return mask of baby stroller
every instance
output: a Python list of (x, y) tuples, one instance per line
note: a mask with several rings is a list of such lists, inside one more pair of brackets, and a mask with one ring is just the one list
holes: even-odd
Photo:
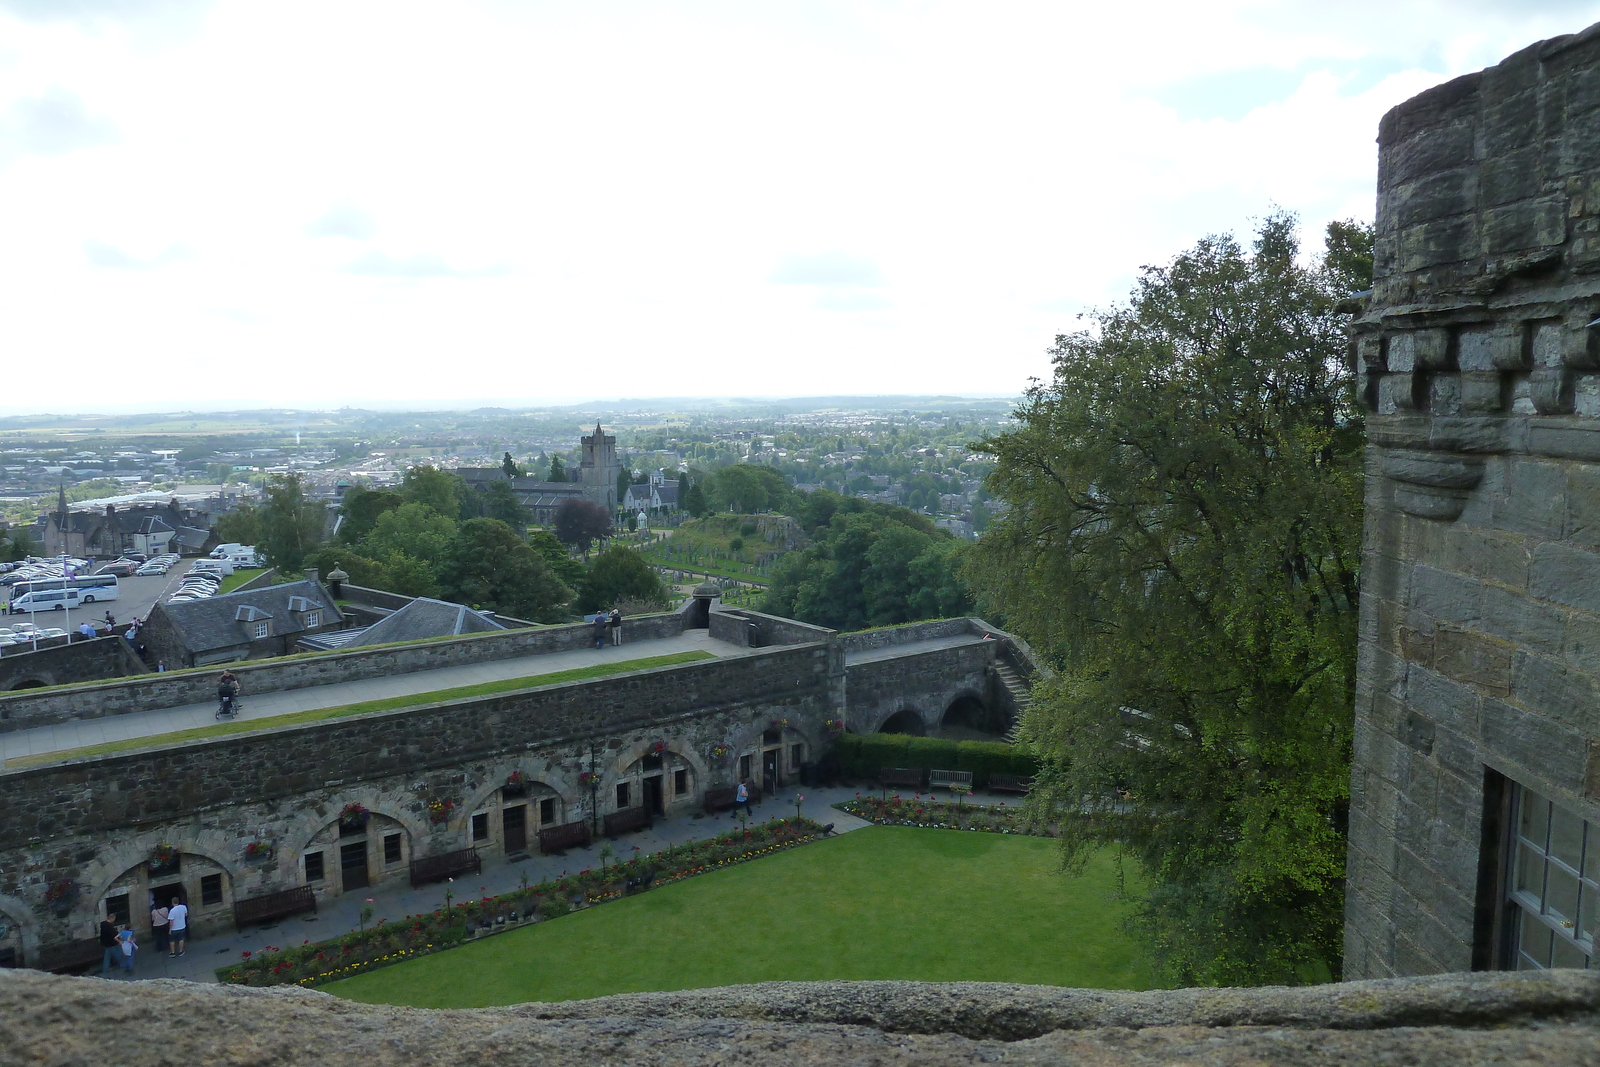
[(238, 685), (232, 681), (225, 681), (218, 689), (219, 705), (216, 715), (218, 720), (236, 718), (238, 712), (241, 705), (238, 696)]

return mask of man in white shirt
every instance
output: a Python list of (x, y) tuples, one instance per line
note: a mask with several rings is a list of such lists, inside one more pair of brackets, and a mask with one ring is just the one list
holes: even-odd
[(187, 936), (187, 925), (188, 907), (177, 897), (173, 897), (168, 913), (168, 918), (170, 943), (169, 958), (174, 958), (184, 955), (185, 944)]

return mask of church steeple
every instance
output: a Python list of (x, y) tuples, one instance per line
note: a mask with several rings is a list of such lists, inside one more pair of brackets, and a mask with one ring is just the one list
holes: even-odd
[(61, 518), (61, 523), (64, 529), (68, 511), (68, 507), (65, 495), (64, 481), (59, 483), (58, 507), (57, 513)]

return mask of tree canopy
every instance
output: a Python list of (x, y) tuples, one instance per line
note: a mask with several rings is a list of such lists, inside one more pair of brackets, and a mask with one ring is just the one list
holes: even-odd
[(327, 511), (323, 505), (306, 499), (301, 475), (292, 472), (274, 477), (266, 486), (266, 501), (260, 509), (260, 536), (257, 543), (271, 565), (284, 575), (293, 576), (302, 571), (307, 555), (321, 543), (326, 529)]
[(620, 545), (612, 545), (597, 555), (581, 581), (573, 606), (577, 611), (586, 613), (609, 608), (620, 599), (649, 602), (665, 606), (666, 597), (663, 585), (655, 570), (635, 551)]
[(611, 519), (606, 507), (588, 500), (579, 498), (571, 498), (561, 502), (556, 511), (553, 524), (554, 534), (561, 542), (578, 547), (580, 551), (586, 551), (593, 541), (609, 536), (612, 531)]
[(1030, 389), (1017, 413), (1020, 425), (981, 446), (998, 461), (987, 488), (1004, 506), (975, 548), (967, 572), (984, 605), (1057, 667), (1054, 678), (1037, 686), (1023, 729), (1047, 760), (1032, 801), (1090, 813), (1063, 821), (1062, 846), (1069, 865), (1115, 841), (1139, 864), (1147, 890), (1135, 920), (1174, 978), (1187, 983), (1299, 982), (1339, 972), (1361, 509), (1361, 430), (1335, 301), (1370, 282), (1371, 232), (1349, 224), (1330, 230), (1326, 257), (1310, 267), (1300, 264), (1293, 219), (1281, 214), (1263, 220), (1250, 251), (1228, 237), (1209, 237), (1165, 266), (1144, 268), (1128, 304), (1096, 315), (1091, 330), (1056, 338), (1053, 378)]
[(446, 595), (454, 600), (533, 621), (556, 622), (565, 617), (562, 608), (572, 597), (572, 591), (556, 577), (542, 555), (535, 551), (515, 530), (497, 519), (479, 518), (462, 523), (439, 574)]

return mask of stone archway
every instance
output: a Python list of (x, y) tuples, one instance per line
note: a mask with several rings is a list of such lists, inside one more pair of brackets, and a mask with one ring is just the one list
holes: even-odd
[[(663, 739), (652, 742), (639, 742), (627, 747), (611, 765), (607, 793), (602, 794), (602, 801), (610, 801), (609, 807), (647, 807), (657, 816), (664, 816), (674, 811), (693, 806), (707, 779), (704, 762), (695, 754), (669, 740)], [(621, 805), (623, 788), (628, 792), (626, 805)]]
[(348, 822), (342, 818), (343, 805), (333, 818), (321, 817), (315, 830), (305, 837), (293, 859), (296, 864), (295, 884), (311, 884), (319, 895), (333, 895), (366, 890), (407, 876), (419, 836), (408, 822), (397, 816), (368, 808), (361, 820)]
[[(0, 926), (6, 927), (0, 934), (0, 967), (18, 967), (36, 961), (39, 938), (33, 911), (26, 903), (15, 897), (0, 895)], [(9, 951), (15, 954), (10, 958), (4, 954)]]
[(887, 733), (910, 734), (916, 736), (926, 736), (927, 726), (920, 712), (913, 708), (904, 708), (888, 716), (878, 728), (876, 732)]
[[(94, 890), (88, 899), (96, 919), (108, 917), (127, 922), (140, 936), (150, 935), (150, 911), (155, 905), (168, 906), (174, 896), (189, 908), (189, 927), (196, 938), (230, 929), (238, 870), (216, 856), (221, 850), (216, 840), (164, 840), (158, 835), (145, 835), (128, 846), (100, 858), (93, 871), (87, 871), (83, 882)], [(170, 862), (155, 866), (155, 854), (162, 845), (169, 845), (173, 853)]]
[(953, 740), (1002, 741), (1009, 724), (1002, 713), (985, 702), (980, 694), (971, 690), (964, 690), (951, 700), (940, 719), (939, 736)]
[(8, 691), (13, 691), (46, 687), (52, 683), (36, 678), (29, 677), (18, 681), (11, 685)]

